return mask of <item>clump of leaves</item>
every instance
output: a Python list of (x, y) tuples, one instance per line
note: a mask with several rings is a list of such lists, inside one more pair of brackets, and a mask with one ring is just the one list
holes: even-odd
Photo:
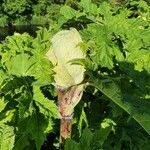
[[(131, 149), (144, 149), (149, 150), (150, 118), (149, 104), (150, 94), (150, 43), (149, 45), (150, 38), (149, 5), (144, 1), (137, 1), (133, 0), (122, 5), (111, 4), (105, 1), (89, 1), (81, 0), (80, 2), (72, 3), (67, 2), (68, 5), (60, 5), (60, 12), (56, 18), (54, 17), (54, 22), (49, 30), (42, 28), (37, 32), (37, 37), (34, 38), (25, 33), (23, 34), (15, 34), (4, 41), (0, 44), (0, 138), (0, 144), (8, 149), (35, 149), (40, 149), (46, 137), (50, 133), (56, 133), (51, 146), (48, 145), (45, 149), (58, 148), (58, 133), (59, 129), (57, 120), (58, 116), (57, 107), (55, 101), (57, 95), (54, 87), (51, 83), (54, 81), (52, 75), (52, 64), (44, 57), (50, 46), (50, 39), (54, 33), (63, 28), (76, 27), (81, 34), (84, 43), (80, 45), (86, 55), (86, 60), (81, 59), (73, 60), (72, 63), (83, 65), (86, 69), (84, 82), (86, 86), (82, 99), (75, 109), (72, 134), (72, 139), (67, 141), (64, 149), (95, 149)], [(9, 145), (5, 140), (9, 141)], [(45, 143), (50, 143), (49, 140)]]

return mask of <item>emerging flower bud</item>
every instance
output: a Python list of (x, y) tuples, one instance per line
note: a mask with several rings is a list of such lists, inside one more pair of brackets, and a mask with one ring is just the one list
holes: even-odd
[(75, 28), (71, 28), (70, 30), (66, 30), (58, 32), (52, 39), (51, 42), (52, 42), (52, 46), (50, 50), (46, 54), (49, 60), (53, 63), (54, 67), (53, 69), (55, 73), (54, 78), (56, 85), (65, 89), (66, 88), (68, 88), (74, 85), (80, 84), (83, 80), (84, 76), (84, 71), (85, 71), (83, 66), (75, 64), (70, 64), (72, 63), (68, 62), (74, 59), (81, 59), (85, 58), (85, 56), (82, 50), (79, 45), (82, 41), (81, 37), (79, 33)]

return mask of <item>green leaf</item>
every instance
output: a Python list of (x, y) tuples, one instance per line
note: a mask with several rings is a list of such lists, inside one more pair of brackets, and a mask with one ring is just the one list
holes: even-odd
[(91, 0), (80, 0), (82, 1), (78, 4), (83, 7), (83, 11), (87, 13), (95, 14), (99, 14), (99, 10), (96, 4), (92, 3)]
[(83, 31), (82, 33), (85, 39), (89, 38), (90, 40), (94, 40), (95, 44), (94, 49), (93, 48), (90, 52), (90, 56), (94, 63), (102, 67), (106, 67), (110, 69), (113, 68), (114, 62), (113, 64), (113, 59), (114, 55), (117, 59), (117, 60), (121, 60), (120, 61), (124, 59), (123, 54), (116, 44), (112, 41), (112, 34), (113, 33), (109, 32), (109, 28), (107, 26), (94, 23), (89, 25), (88, 24), (88, 28), (84, 30)]
[(87, 118), (83, 108), (82, 107), (82, 112), (81, 112), (78, 125), (79, 135), (81, 136), (82, 127), (84, 122), (86, 123), (84, 124), (88, 124)]
[(1, 112), (0, 116), (1, 118), (0, 122), (1, 124), (8, 123), (12, 121), (15, 115), (15, 109), (11, 110), (9, 110), (2, 114)]
[(7, 25), (8, 21), (8, 16), (4, 15), (0, 15), (0, 27), (4, 27), (3, 28)]
[(32, 149), (36, 147), (37, 150), (40, 150), (41, 147), (44, 142), (44, 141), (46, 137), (46, 131), (48, 126), (49, 120), (42, 114), (33, 108), (32, 114), (26, 118), (19, 120), (18, 124), (17, 125), (18, 129), (16, 133), (15, 146), (14, 150), (22, 149), (26, 148), (28, 146), (32, 147)]
[(14, 146), (13, 150), (22, 150), (29, 146), (30, 144), (28, 139), (28, 135), (27, 137), (25, 133), (23, 134), (21, 134), (17, 135), (16, 133), (16, 137)]
[[(150, 113), (147, 112), (148, 108), (149, 108), (149, 104), (146, 102), (138, 102), (142, 104), (139, 104), (140, 107), (135, 109), (136, 104), (133, 104), (137, 102), (135, 101), (125, 101), (123, 98), (123, 94), (122, 96), (121, 90), (117, 84), (115, 82), (111, 81), (107, 82), (103, 82), (102, 80), (99, 80), (95, 78), (93, 78), (92, 81), (92, 85), (96, 87), (98, 89), (106, 96), (111, 100), (118, 105), (128, 113), (131, 114), (132, 117), (146, 130), (149, 135), (150, 133)], [(142, 109), (142, 113), (141, 114), (140, 108)]]
[(6, 125), (2, 124), (0, 124), (0, 150), (12, 150), (14, 146), (14, 141), (15, 137), (14, 132), (14, 128), (11, 126)]
[(48, 84), (52, 83), (53, 79), (52, 73), (53, 75), (52, 67), (51, 63), (41, 54), (41, 56), (35, 56), (31, 58), (34, 59), (35, 63), (36, 62), (32, 68), (31, 72), (31, 76), (32, 75), (35, 77), (36, 81), (34, 84), (42, 86), (44, 85), (48, 85)]
[(15, 56), (17, 51), (19, 53), (27, 52), (31, 51), (31, 44), (33, 39), (29, 34), (25, 33), (24, 34), (14, 33), (14, 35), (12, 36), (7, 36), (4, 42), (3, 41), (2, 51), (3, 57), (2, 55), (2, 60), (3, 62), (10, 61), (8, 60), (12, 57), (10, 56)]
[(102, 127), (98, 130), (97, 130), (93, 133), (89, 130), (91, 129), (85, 128), (80, 139), (79, 143), (76, 142), (72, 140), (68, 139), (66, 142), (65, 146), (65, 150), (94, 150), (103, 148), (103, 144), (107, 138), (109, 134), (112, 129), (112, 125), (113, 126), (115, 125), (113, 121), (109, 119), (106, 119), (101, 123), (107, 125), (105, 126), (100, 126)]
[(0, 112), (4, 109), (7, 103), (5, 103), (4, 99), (1, 99), (0, 97)]
[(92, 132), (87, 128), (85, 129), (84, 129), (80, 142), (80, 147), (79, 145), (80, 149), (85, 150), (91, 150), (91, 147), (93, 136)]
[(149, 62), (150, 58), (150, 52), (146, 50), (141, 50), (143, 51), (137, 51), (130, 53), (130, 54), (127, 59), (128, 62), (130, 63), (134, 63), (135, 70), (140, 71), (140, 72), (144, 70), (147, 70), (145, 71), (150, 72), (150, 60)]
[(34, 140), (37, 148), (37, 150), (40, 150), (41, 146), (43, 143), (46, 137), (45, 133), (44, 133), (48, 125), (48, 121), (44, 116), (43, 114), (39, 113), (33, 113), (33, 115), (28, 119), (27, 126), (27, 130), (28, 128), (27, 132), (30, 134), (31, 134), (32, 139)]
[(0, 86), (4, 80), (6, 76), (6, 75), (1, 69), (0, 72)]
[(79, 145), (79, 144), (72, 140), (71, 139), (67, 139), (64, 150), (80, 150)]
[(32, 76), (31, 72), (33, 65), (34, 67), (35, 62), (29, 55), (25, 54), (18, 54), (20, 55), (16, 55), (16, 56), (11, 58), (10, 60), (6, 62), (7, 69), (9, 74), (15, 75), (18, 76)]
[(102, 148), (105, 141), (107, 140), (108, 136), (113, 129), (116, 124), (115, 123), (113, 120), (106, 118), (106, 120), (105, 118), (101, 124), (101, 128), (100, 129), (95, 131), (93, 139), (94, 143), (93, 141), (93, 146), (92, 146), (94, 150), (94, 146), (96, 148), (97, 147), (101, 147)]
[(19, 91), (23, 93), (15, 100), (18, 102), (17, 109), (18, 107), (18, 113), (19, 119), (22, 119), (32, 114), (32, 112), (31, 114), (32, 110), (31, 103), (33, 102), (32, 99), (33, 101), (32, 97), (31, 92), (27, 91), (23, 90), (25, 91)]
[(60, 13), (61, 14), (67, 19), (71, 19), (76, 16), (76, 11), (70, 7), (66, 5), (65, 4), (62, 8), (61, 6)]
[(50, 117), (58, 118), (59, 114), (58, 116), (59, 112), (58, 114), (58, 108), (54, 102), (45, 98), (40, 89), (38, 86), (34, 86), (33, 88), (33, 92), (34, 92), (33, 98), (35, 101), (35, 102), (39, 108), (41, 113)]

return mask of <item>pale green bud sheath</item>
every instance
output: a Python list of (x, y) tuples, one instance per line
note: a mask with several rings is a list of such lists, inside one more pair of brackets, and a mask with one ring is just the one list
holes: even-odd
[(54, 65), (54, 69), (53, 69), (56, 74), (54, 76), (55, 84), (61, 87), (67, 88), (72, 86), (75, 85), (79, 84), (83, 81), (84, 75), (84, 67), (80, 65), (71, 64), (69, 61), (75, 59), (84, 59), (85, 57), (85, 56), (82, 50), (79, 45), (82, 41), (81, 37), (79, 33), (76, 29), (72, 28), (73, 29), (61, 31), (59, 32), (55, 35), (54, 36), (51, 41), (52, 42), (52, 46), (50, 50), (48, 51), (47, 55), (49, 59), (53, 64)]

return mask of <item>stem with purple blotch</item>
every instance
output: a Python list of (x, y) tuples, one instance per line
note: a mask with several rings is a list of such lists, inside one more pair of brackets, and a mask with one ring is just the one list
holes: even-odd
[(76, 85), (64, 90), (64, 89), (59, 88), (58, 91), (58, 106), (60, 114), (61, 119), (60, 128), (60, 150), (62, 150), (64, 149), (64, 145), (67, 138), (71, 138), (71, 131), (72, 123), (74, 108), (78, 103), (81, 99), (83, 91), (83, 85)]

